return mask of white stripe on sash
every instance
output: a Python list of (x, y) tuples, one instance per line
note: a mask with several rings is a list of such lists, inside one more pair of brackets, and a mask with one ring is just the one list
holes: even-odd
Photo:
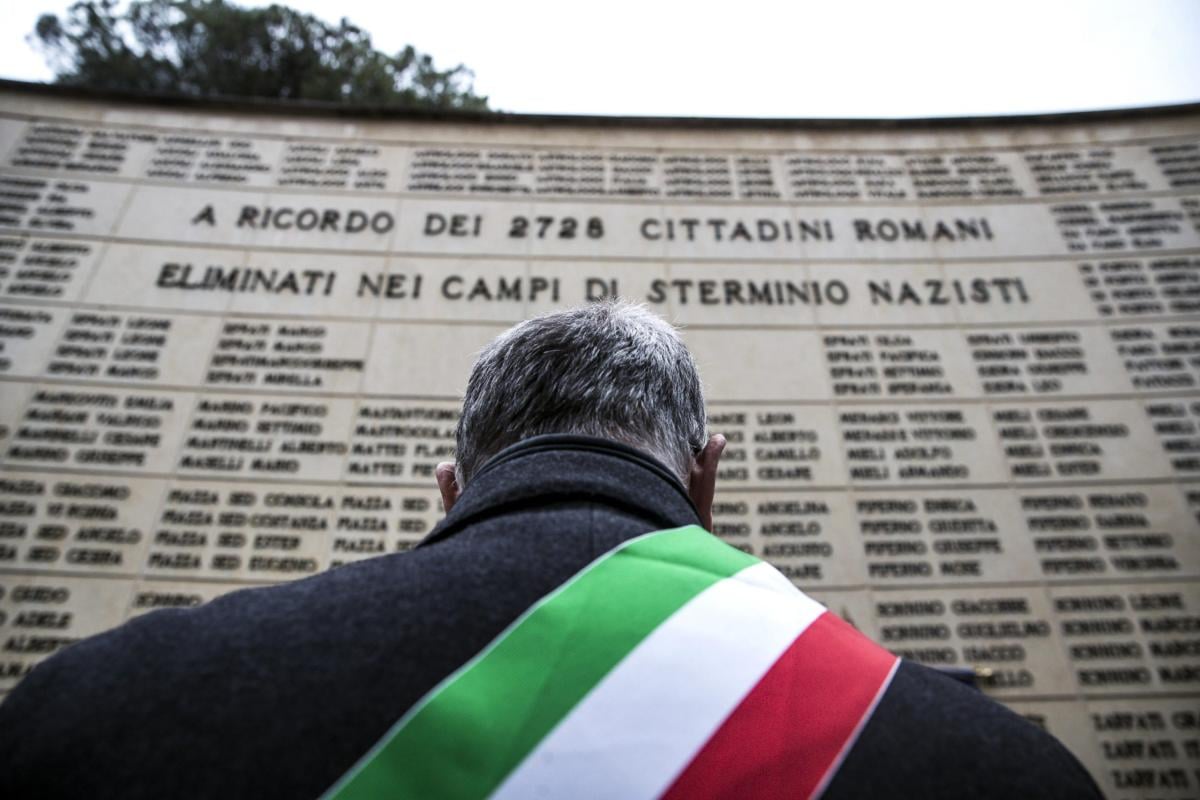
[(709, 587), (659, 626), (584, 697), (492, 794), (496, 798), (650, 798), (660, 795), (789, 646), (826, 609), (802, 593), (769, 564), (759, 563)]

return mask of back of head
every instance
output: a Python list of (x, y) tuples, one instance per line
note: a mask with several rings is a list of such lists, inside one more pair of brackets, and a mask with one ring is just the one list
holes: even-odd
[(702, 389), (695, 363), (674, 328), (644, 307), (621, 302), (604, 302), (536, 317), (508, 329), (482, 351), (470, 375), (457, 431), (458, 486), (464, 486), (487, 459), (507, 446), (536, 435), (556, 433), (590, 435), (622, 442), (654, 456), (678, 475), (686, 487), (692, 456), (705, 446), (706, 417)]

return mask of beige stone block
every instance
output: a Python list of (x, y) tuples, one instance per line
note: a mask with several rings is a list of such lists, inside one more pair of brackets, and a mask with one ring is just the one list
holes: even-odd
[[(212, 351), (215, 341), (220, 334), (221, 321), (213, 317), (185, 316), (179, 315), (171, 318), (171, 327), (166, 346), (162, 349), (160, 359), (161, 368), (157, 382), (173, 385), (202, 385), (204, 381), (204, 367)], [(139, 317), (130, 313), (126, 318), (126, 337), (135, 332)]]
[(102, 139), (107, 138), (125, 144), (124, 153), (118, 171), (113, 176), (132, 181), (138, 181), (149, 178), (151, 180), (169, 180), (162, 177), (150, 175), (154, 168), (152, 164), (160, 145), (161, 137), (155, 133), (122, 127), (105, 127), (93, 128), (93, 134)]
[(170, 591), (176, 595), (169, 600), (152, 589), (150, 597), (135, 599), (133, 613), (140, 613), (168, 602), (184, 607), (203, 602), (191, 589), (203, 578), (240, 576), (254, 531), (245, 530), (258, 498), (259, 484), (227, 484), (193, 481), (177, 481), (169, 484), (153, 520), (153, 533), (138, 572), (154, 581), (173, 579)]
[(1113, 370), (1124, 374), (1125, 380), (1136, 392), (1148, 394), (1171, 391), (1183, 391), (1196, 392), (1200, 385), (1200, 323), (1193, 321), (1166, 323), (1145, 322), (1140, 324), (1113, 325), (1108, 330), (1108, 336), (1120, 365)]
[(995, 699), (1053, 697), (1071, 692), (1072, 687), (1049, 599), (1041, 588), (997, 586), (946, 590), (873, 590), (874, 616), (879, 635), (878, 641), (896, 653), (931, 666), (954, 666), (990, 669), (992, 674), (980, 682), (984, 692)]
[(81, 385), (39, 384), (29, 396), (24, 415), (24, 422), (9, 439), (5, 467), (68, 468), (86, 473), (114, 474), (162, 473), (171, 470), (192, 402), (190, 393), (131, 388), (119, 389)]
[(1042, 148), (1031, 148), (1022, 153), (1041, 195), (1051, 200), (1089, 194), (1112, 194), (1167, 190), (1171, 188), (1155, 162), (1147, 144), (1112, 144), (1101, 142), (1092, 142), (1085, 146)]
[(1163, 166), (1152, 150), (1162, 145), (1158, 143), (1151, 144), (1135, 144), (1112, 147), (1117, 175), (1104, 187), (1114, 192), (1135, 190), (1146, 191), (1170, 191), (1175, 188), (1164, 172)]
[[(502, 324), (486, 325), (463, 324), (441, 327), (416, 324), (379, 322), (376, 327), (369, 360), (370, 364), (362, 391), (374, 395), (403, 395), (448, 399), (460, 397), (464, 390), (469, 371), (479, 351), (507, 326)], [(439, 353), (439, 358), (429, 359), (428, 353)]]
[[(893, 261), (933, 262), (938, 253), (930, 240), (933, 233), (930, 210), (914, 205), (863, 204), (854, 206), (800, 207), (795, 210), (798, 217), (817, 226), (821, 236), (810, 235), (802, 244), (799, 252), (785, 256), (812, 260)], [(970, 254), (974, 248), (964, 250), (959, 257)], [(972, 207), (970, 219), (975, 220), (978, 216)], [(978, 232), (981, 237), (985, 234), (981, 228)]]
[(1064, 654), (1070, 666), (1070, 672), (1077, 691), (1092, 697), (1138, 693), (1155, 693), (1158, 687), (1144, 637), (1138, 630), (1138, 620), (1129, 608), (1126, 596), (1129, 587), (1107, 586), (1103, 587), (1055, 587), (1050, 590), (1059, 617), (1057, 624), (1064, 643)]
[(434, 484), (434, 470), (439, 462), (453, 459), (455, 425), (459, 415), (460, 403), (456, 400), (399, 401), (385, 399), (361, 398), (356, 407), (344, 479), (349, 483), (393, 486), (428, 487)]
[(229, 308), (234, 293), (221, 288), (221, 283), (245, 268), (245, 253), (241, 250), (218, 248), (199, 248), (146, 244), (130, 244), (113, 242), (108, 244), (99, 263), (96, 278), (90, 282), (84, 298), (87, 302), (104, 305), (142, 307), (151, 309), (222, 312)]
[(65, 320), (58, 341), (43, 371), (44, 377), (69, 379), (90, 383), (96, 382), (175, 386), (203, 384), (206, 366), (221, 325), (217, 317), (178, 314), (168, 315), (144, 312), (75, 311)]
[[(427, 314), (432, 318), (441, 318), (445, 315), (432, 309), (438, 302), (435, 291), (436, 287), (425, 274), (426, 260), (389, 257), (380, 264), (372, 259), (367, 269), (348, 271), (338, 278), (340, 291), (348, 295), (337, 303), (342, 313), (348, 308), (366, 310), (374, 317), (389, 319), (401, 319), (420, 318)], [(473, 260), (459, 262), (469, 265)]]
[(1091, 326), (1048, 326), (1009, 328), (973, 328), (962, 331), (960, 341), (968, 352), (965, 359), (970, 375), (970, 395), (993, 398), (1052, 398), (1058, 395), (1108, 395), (1129, 393), (1133, 389), (1108, 334), (1102, 328)]
[(767, 338), (751, 330), (690, 329), (684, 332), (684, 337), (696, 360), (705, 382), (710, 401), (761, 401), (780, 402), (826, 399), (830, 397), (827, 379), (822, 366), (819, 337), (814, 331), (773, 331)]
[(1007, 461), (1011, 478), (1024, 484), (1044, 479), (1084, 481), (1100, 479), (1132, 480), (1171, 476), (1170, 468), (1148, 420), (1137, 413), (1138, 403), (1125, 400), (1089, 400), (1021, 404), (997, 403), (991, 406), (994, 427)]
[(1194, 221), (1195, 198), (1179, 197), (1101, 197), (1095, 198), (1077, 198), (1067, 203), (1045, 206), (1055, 220), (1071, 253), (1088, 253), (1109, 257), (1115, 254), (1135, 254), (1139, 251), (1170, 251), (1196, 247), (1200, 240)]
[(961, 339), (947, 336), (940, 330), (882, 331), (874, 334), (873, 342), (882, 370), (884, 397), (898, 399), (968, 397), (972, 395), (973, 365), (968, 351)]
[(555, 296), (561, 299), (567, 282), (559, 276), (531, 270), (528, 262), (520, 259), (494, 260), (478, 258), (398, 257), (390, 260), (388, 268), (390, 295), (385, 289), (379, 302), (379, 317), (388, 320), (481, 321), (514, 324), (525, 317), (532, 298), (536, 297), (539, 304), (552, 303)]
[(1194, 696), (1168, 699), (1117, 699), (1088, 702), (1087, 707), (1092, 729), (1101, 755), (1103, 767), (1095, 773), (1106, 796), (1115, 798), (1184, 797), (1194, 786), (1197, 749), (1200, 738), (1200, 702)]
[(0, 658), (0, 690), (11, 690), (23, 676), (39, 662), (73, 642), (116, 626), (123, 620), (131, 590), (131, 580), (118, 578), (46, 576), (26, 576), (0, 572), (0, 636), (6, 643)]
[(216, 387), (257, 388), (270, 391), (288, 390), (299, 393), (333, 394), (350, 394), (360, 390), (368, 369), (367, 354), (370, 343), (370, 323), (226, 316), (223, 322), (209, 361), (206, 379), (208, 385)]
[(347, 489), (343, 491), (335, 524), (331, 532), (331, 565), (333, 566), (410, 549), (432, 530), (443, 516), (437, 492), (431, 479), (426, 489), (398, 489), (380, 487)]
[(25, 377), (39, 376), (45, 369), (57, 346), (70, 314), (66, 309), (5, 304), (0, 306), (0, 374)]
[(953, 325), (957, 320), (953, 303), (956, 299), (952, 286), (947, 285), (942, 266), (935, 263), (891, 264), (864, 262), (853, 264), (812, 263), (807, 266), (807, 279), (821, 287), (823, 301), (813, 306), (817, 323), (829, 327), (864, 325)]
[(349, 141), (335, 141), (335, 153), (340, 153), (342, 157), (352, 157), (358, 161), (352, 168), (349, 188), (358, 191), (375, 191), (391, 193), (399, 193), (407, 190), (406, 177), (409, 162), (410, 150), (406, 147), (382, 144), (377, 141), (366, 142), (350, 137)]
[[(6, 448), (13, 437), (35, 388), (35, 384), (28, 382), (4, 381), (0, 386), (0, 447)], [(0, 451), (0, 463), (3, 463), (3, 451)]]
[(825, 209), (799, 211), (781, 202), (777, 205), (755, 206), (704, 204), (691, 205), (674, 202), (666, 205), (657, 213), (647, 208), (635, 231), (642, 239), (649, 239), (665, 248), (665, 255), (671, 259), (730, 261), (738, 260), (797, 261), (815, 252), (816, 241), (828, 245), (830, 238), (841, 234), (827, 223), (830, 216)]
[[(1181, 477), (1197, 474), (1200, 470), (1200, 459), (1197, 455), (1200, 427), (1200, 402), (1190, 399), (1163, 399), (1142, 404), (1144, 412), (1152, 424), (1164, 452), (1174, 473)], [(1190, 502), (1200, 507), (1200, 494), (1189, 495)]]
[(170, 487), (156, 524), (155, 537), (147, 555), (142, 574), (153, 578), (246, 580), (255, 583), (272, 583), (300, 578), (327, 569), (330, 534), (335, 522), (338, 493), (335, 488), (296, 481), (291, 483), (178, 481)]
[(266, 480), (340, 480), (350, 448), (348, 443), (354, 416), (354, 402), (351, 398), (264, 396), (206, 393), (198, 397), (180, 449), (177, 467), (179, 474), (210, 477), (243, 476)]
[(249, 221), (249, 212), (243, 207), (238, 218), (248, 220), (231, 238), (235, 242), (257, 247), (299, 248), (347, 253), (357, 251), (383, 252), (389, 249), (400, 225), (398, 203), (395, 199), (346, 195), (297, 194), (273, 192), (266, 195), (253, 222)]
[(46, 497), (49, 491), (49, 479), (35, 474), (7, 472), (0, 479), (0, 500), (4, 505), (5, 515), (0, 527), (3, 532), (3, 539), (0, 543), (0, 566), (7, 570), (19, 571), (38, 568), (38, 565), (62, 561), (62, 544), (69, 535), (69, 529), (57, 519), (53, 525), (46, 521)]
[(189, 175), (189, 182), (195, 185), (261, 187), (276, 185), (285, 144), (279, 139), (256, 136), (226, 135), (207, 137), (205, 143), (196, 148), (198, 153)]
[(378, 198), (280, 193), (263, 193), (211, 189), (144, 186), (137, 189), (120, 227), (120, 236), (156, 241), (289, 249), (329, 250), (340, 252), (382, 252), (388, 249), (398, 225), (396, 201)]
[(1078, 485), (1052, 489), (1032, 486), (1018, 490), (1027, 533), (1039, 558), (1040, 573), (1053, 582), (1071, 582), (1087, 577), (1157, 580), (1197, 574), (1197, 551), (1194, 533), (1200, 526), (1185, 504), (1183, 492), (1170, 485), (1139, 485), (1131, 482), (1112, 485)]
[(86, 575), (112, 574), (129, 575), (136, 574), (151, 539), (155, 514), (162, 500), (165, 481), (149, 478), (117, 478), (104, 475), (63, 475), (52, 477), (30, 473), (26, 478), (44, 484), (44, 500), (35, 519), (20, 566), (30, 570), (51, 570)]
[[(966, 191), (971, 199), (988, 200), (1007, 200), (1022, 197), (1033, 198), (1038, 194), (1035, 182), (1020, 151), (1008, 149), (970, 150), (950, 151), (945, 155), (957, 178), (967, 178)], [(953, 196), (930, 199), (954, 202), (957, 198)]]
[(1195, 580), (1184, 582), (1149, 585), (1143, 582), (1125, 587), (1125, 598), (1147, 647), (1147, 655), (1155, 683), (1163, 695), (1177, 695), (1184, 692), (1194, 693), (1200, 681), (1200, 672), (1195, 659), (1196, 646), (1194, 632), (1188, 630), (1200, 609), (1200, 589)]
[(1156, 317), (1177, 316), (1189, 317), (1200, 310), (1200, 276), (1196, 269), (1200, 256), (1167, 254), (1149, 258), (1127, 258), (1097, 259), (1078, 264), (1080, 275), (1092, 298), (1098, 314), (1116, 320), (1152, 320)]
[(0, 161), (10, 166), (14, 147), (24, 134), (28, 124), (23, 120), (7, 118), (0, 120)]
[[(675, 322), (689, 326), (722, 327), (770, 326), (805, 327), (816, 325), (820, 304), (826, 297), (826, 284), (819, 278), (811, 278), (811, 270), (805, 264), (740, 264), (735, 261), (716, 263), (671, 261), (667, 264), (665, 275), (656, 277), (658, 282), (647, 285), (646, 296), (669, 309)], [(822, 286), (813, 286), (819, 280)]]
[(21, 236), (1, 239), (5, 255), (11, 253), (11, 260), (0, 266), (0, 290), (5, 298), (15, 303), (30, 301), (67, 302), (75, 301), (93, 276), (93, 270), (105, 246), (98, 241), (57, 239), (44, 237)]
[(846, 404), (837, 411), (850, 484), (855, 486), (887, 488), (891, 486), (952, 487), (966, 483), (994, 483), (1005, 479), (1001, 450), (989, 432), (987, 409), (979, 405), (967, 404), (956, 405), (940, 404), (912, 405)]
[(153, 183), (218, 186), (223, 188), (273, 185), (276, 166), (282, 153), (282, 142), (272, 137), (249, 137), (217, 131), (206, 125), (183, 127), (178, 122), (169, 126), (149, 128), (120, 124), (88, 128), (89, 144), (99, 142), (109, 151), (121, 147), (123, 157), (116, 174), (128, 179)]
[(1200, 225), (1197, 218), (1196, 205), (1197, 199), (1195, 195), (1183, 196), (1165, 197), (1149, 204), (1145, 210), (1155, 216), (1164, 212), (1170, 219), (1171, 225), (1161, 233), (1161, 245), (1141, 241), (1138, 221), (1147, 224), (1154, 221), (1152, 217), (1144, 217), (1140, 220), (1134, 220), (1128, 229), (1132, 240), (1131, 246), (1135, 248), (1142, 247), (1149, 249), (1191, 249), (1200, 247)]
[[(654, 236), (652, 220), (661, 220), (663, 214), (670, 213), (657, 205), (641, 203), (614, 203), (543, 202), (530, 204), (526, 215), (517, 209), (505, 210), (506, 235), (528, 243), (529, 253), (534, 258), (576, 259), (583, 262), (599, 258), (622, 258), (656, 260), (679, 254), (673, 248), (673, 243)], [(708, 256), (717, 256), (717, 251), (709, 251)]]
[[(731, 468), (744, 467), (749, 484), (763, 487), (839, 487), (844, 481), (844, 464), (834, 412), (820, 405), (764, 405), (742, 406), (721, 403), (709, 405), (710, 431), (726, 435), (728, 443), (722, 464)], [(717, 424), (725, 419), (745, 421), (741, 424)]]
[(112, 233), (124, 207), (131, 188), (127, 184), (103, 182), (65, 176), (24, 176), (10, 175), (2, 179), (8, 181), (20, 181), (18, 191), (29, 198), (16, 203), (10, 217), (0, 223), (0, 231), (5, 229), (51, 237), (66, 233), (79, 235), (106, 236)]
[(1018, 583), (1037, 571), (1035, 555), (1014, 498), (1008, 491), (987, 489), (948, 490), (930, 489), (920, 491), (894, 492), (854, 491), (851, 502), (851, 518), (844, 534), (864, 558), (866, 582), (874, 586), (939, 586), (947, 584), (976, 585)]
[[(134, 453), (145, 452), (144, 460), (129, 463), (131, 468), (138, 465), (140, 471), (161, 474), (167, 472), (174, 466), (180, 443), (184, 435), (187, 418), (192, 409), (193, 396), (182, 392), (149, 391), (136, 389), (125, 389), (120, 392), (120, 412), (111, 418), (95, 416), (96, 423), (137, 431), (146, 422), (141, 415), (161, 420), (154, 431), (162, 433), (158, 439), (148, 439), (146, 445), (139, 446), (136, 432), (132, 433), (130, 443), (119, 448), (117, 452), (127, 449)], [(102, 469), (106, 459), (103, 454), (84, 456), (77, 451), (73, 457), (76, 462), (98, 470)]]
[(208, 188), (142, 185), (136, 188), (117, 232), (119, 236), (130, 239), (167, 244), (206, 244), (218, 246), (243, 245), (255, 242), (257, 231), (236, 226), (242, 208), (259, 209), (254, 218), (266, 203), (266, 195), (258, 192), (221, 191)]
[(912, 328), (892, 330), (864, 329), (825, 329), (820, 334), (826, 368), (833, 397), (839, 402), (851, 403), (868, 401), (889, 402), (934, 401), (974, 395), (975, 384), (973, 372), (966, 349), (956, 337), (946, 335), (946, 331)]
[(957, 321), (966, 325), (995, 324), (1014, 322), (1040, 322), (1053, 323), (1097, 320), (1099, 316), (1084, 283), (1077, 262), (1057, 261), (1034, 262), (1023, 261), (1010, 263), (945, 262), (943, 266), (947, 295), (952, 298)]
[(854, 541), (846, 536), (850, 517), (849, 500), (845, 492), (800, 490), (761, 491), (757, 487), (744, 489), (734, 480), (719, 480), (717, 495), (714, 502), (714, 533), (728, 544), (767, 561), (805, 592), (824, 588), (862, 586), (865, 574), (861, 553)]
[[(942, 238), (933, 243), (936, 257), (944, 261), (989, 257), (1033, 257), (1065, 254), (1069, 251), (1056, 227), (1055, 220), (1047, 205), (1029, 203), (1000, 205), (972, 205), (965, 209), (946, 208), (936, 210), (926, 208), (927, 224), (935, 230), (939, 221), (955, 231), (955, 239)], [(975, 222), (982, 231), (991, 230), (991, 235), (978, 238), (961, 231), (960, 221), (968, 226)]]
[(278, 314), (285, 309), (291, 317), (350, 317), (358, 319), (369, 319), (375, 317), (380, 300), (376, 293), (386, 292), (387, 260), (381, 256), (295, 253), (261, 250), (248, 252), (245, 257), (245, 269), (253, 271), (252, 276), (238, 284), (247, 290), (232, 292), (228, 308), (231, 312), (251, 314)]
[(1050, 590), (1059, 618), (1058, 626), (1077, 691), (1086, 697), (1175, 694), (1194, 690), (1200, 682), (1200, 673), (1194, 660), (1195, 641), (1186, 629), (1200, 608), (1200, 590), (1192, 583), (1134, 583), (1093, 587), (1055, 587)]
[(147, 161), (158, 145), (160, 133), (131, 126), (115, 126), (99, 124), (85, 114), (72, 120), (56, 115), (30, 119), (28, 123), (13, 119), (0, 123), (6, 127), (17, 126), (7, 147), (0, 146), (0, 156), (7, 156), (6, 161), (11, 166), (37, 172), (87, 180), (100, 179), (139, 178)]
[(907, 156), (897, 153), (875, 152), (834, 152), (799, 149), (780, 154), (785, 179), (786, 195), (800, 206), (818, 208), (831, 204), (845, 203), (902, 201), (916, 197), (912, 178), (905, 164)]
[(514, 226), (513, 219), (519, 217), (529, 220), (533, 206), (524, 199), (447, 199), (440, 197), (408, 197), (400, 201), (398, 222), (392, 247), (394, 253), (410, 256), (421, 254), (445, 254), (457, 256), (526, 257), (531, 251), (537, 228)]
[(551, 286), (559, 288), (557, 298), (552, 291), (542, 291), (526, 305), (524, 316), (528, 318), (555, 310), (575, 307), (589, 303), (618, 297), (631, 302), (643, 304), (659, 315), (678, 325), (687, 326), (687, 322), (680, 318), (668, 297), (660, 295), (658, 282), (668, 280), (669, 267), (661, 263), (649, 262), (630, 262), (614, 260), (559, 260), (530, 260), (528, 267), (530, 275), (551, 282)]

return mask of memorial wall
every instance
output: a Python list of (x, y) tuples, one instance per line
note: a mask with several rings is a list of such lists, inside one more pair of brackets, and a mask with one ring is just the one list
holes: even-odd
[(716, 535), (773, 563), (800, 586), (894, 652), (932, 666), (978, 669), (982, 690), (1064, 739), (1112, 798), (1200, 796), (1200, 109), (986, 121), (841, 124), (392, 116), (91, 98), (8, 84), (0, 86), (0, 692), (57, 649), (156, 608), (196, 605), (236, 588), (280, 582), (416, 545), (441, 518), (433, 466), (452, 457), (457, 402), (475, 351), (508, 325), (540, 312), (616, 295), (640, 301), (683, 327), (708, 387), (712, 430), (728, 436), (715, 511)]

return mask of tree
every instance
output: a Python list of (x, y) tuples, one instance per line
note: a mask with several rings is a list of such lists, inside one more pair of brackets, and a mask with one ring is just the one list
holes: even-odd
[(487, 98), (472, 93), (472, 72), (461, 65), (447, 70), (436, 69), (431, 57), (408, 46), (392, 57), (373, 48), (369, 34), (343, 18), (337, 26), (282, 5), (248, 9), (219, 0), (134, 0), (122, 15), (116, 12), (117, 0), (79, 0), (62, 16), (42, 14), (32, 35), (60, 84), (98, 88), (205, 96), (215, 95), (350, 102), (393, 106), (487, 110)]

